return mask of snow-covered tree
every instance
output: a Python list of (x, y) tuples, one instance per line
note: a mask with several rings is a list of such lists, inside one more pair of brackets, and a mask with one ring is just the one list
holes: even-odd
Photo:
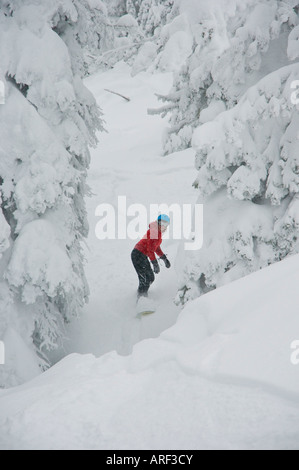
[(138, 18), (139, 13), (142, 0), (126, 0), (126, 9), (127, 13), (131, 15), (136, 18)]
[[(125, 5), (121, 1), (116, 1), (111, 4), (106, 0), (102, 0), (107, 4), (111, 22), (114, 29), (114, 48), (110, 47), (102, 55), (96, 63), (96, 68), (112, 68), (118, 61), (123, 60), (133, 66), (132, 73), (133, 75), (147, 69), (151, 66), (154, 71), (159, 68), (163, 70), (170, 70), (178, 68), (176, 54), (174, 50), (177, 45), (180, 51), (181, 46), (178, 42), (174, 45), (169, 55), (170, 47), (169, 47), (160, 65), (156, 65), (157, 56), (163, 52), (166, 40), (164, 34), (163, 39), (160, 34), (163, 27), (171, 21), (178, 14), (178, 2), (181, 0), (126, 0)], [(178, 53), (181, 59), (182, 54)], [(168, 60), (165, 58), (169, 54)]]
[(164, 147), (165, 154), (190, 147), (194, 128), (201, 123), (211, 119), (225, 109), (229, 109), (237, 103), (249, 86), (279, 66), (287, 65), (285, 50), (288, 34), (297, 20), (296, 1), (258, 0), (234, 0), (205, 2), (204, 0), (180, 0), (180, 14), (188, 21), (193, 40), (193, 49), (192, 53), (175, 78), (173, 87), (168, 96), (160, 97), (167, 104), (161, 109), (161, 113), (170, 113), (170, 127), (165, 138)]
[(139, 7), (137, 7), (135, 2), (137, 17), (139, 23), (142, 29), (147, 35), (152, 36), (155, 34), (156, 30), (161, 28), (167, 21), (167, 16), (170, 14), (174, 4), (174, 0), (143, 0), (139, 2)]
[[(267, 56), (267, 63), (255, 73), (245, 67), (252, 83), (254, 77), (257, 81), (242, 94), (242, 89), (248, 82), (245, 75), (239, 86), (226, 83), (227, 94), (223, 97), (229, 108), (215, 117), (208, 106), (204, 118), (193, 134), (193, 146), (196, 151), (196, 164), (198, 176), (194, 184), (199, 191), (199, 202), (204, 202), (204, 247), (196, 253), (186, 253), (180, 290), (176, 300), (183, 302), (277, 261), (299, 251), (298, 233), (299, 225), (299, 170), (298, 109), (295, 86), (299, 76), (298, 15), (299, 1), (275, 2), (278, 9), (274, 10), (272, 20), (276, 26), (275, 50)], [(247, 39), (247, 30), (242, 29), (237, 38)], [(256, 26), (258, 18), (268, 23), (269, 16), (258, 16), (254, 24)], [(234, 61), (231, 54), (231, 63), (227, 63), (228, 77), (232, 74), (230, 66)], [(223, 65), (223, 78), (227, 74)], [(239, 57), (239, 47), (235, 51)], [(233, 103), (236, 96), (237, 105)]]
[(87, 75), (89, 71), (90, 66), (97, 57), (110, 49), (114, 48), (114, 29), (109, 18), (106, 5), (100, 0), (76, 0), (71, 2), (69, 7), (65, 8), (68, 2), (62, 2), (63, 7), (55, 8), (54, 13), (51, 12), (54, 30), (65, 42), (70, 52), (74, 69), (76, 73)]
[(154, 1), (142, 3), (137, 19), (143, 32), (145, 39), (139, 49), (132, 67), (132, 76), (144, 70), (154, 73), (158, 70), (163, 72), (178, 71), (192, 52), (193, 39), (189, 31), (189, 24), (183, 21), (175, 20), (179, 14), (178, 1)]
[(84, 24), (83, 3), (69, 0), (41, 0), (37, 3), (33, 0), (3, 0), (0, 7), (0, 77), (5, 83), (5, 104), (0, 106), (0, 257), (0, 337), (18, 338), (18, 352), (6, 342), (7, 349), (12, 348), (12, 356), (17, 356), (15, 363), (8, 361), (5, 367), (1, 369), (0, 385), (17, 383), (23, 378), (16, 367), (25, 349), (31, 356), (34, 349), (41, 355), (56, 346), (57, 340), (63, 333), (63, 324), (79, 313), (88, 297), (88, 288), (84, 274), (84, 262), (81, 242), (88, 232), (88, 227), (84, 199), (88, 192), (86, 178), (90, 160), (89, 146), (96, 146), (96, 131), (102, 128), (100, 111), (93, 97), (84, 86), (79, 75), (78, 46), (74, 56), (72, 47), (68, 48), (70, 36), (74, 33), (76, 23), (85, 28), (93, 28), (94, 22)]
[(119, 17), (127, 13), (128, 13), (126, 4), (127, 0), (103, 0), (103, 2), (106, 6), (110, 17)]
[(171, 12), (174, 5), (178, 0), (126, 0), (126, 12), (136, 18), (144, 31), (146, 31), (149, 35), (153, 35), (157, 27), (161, 27), (163, 25), (167, 22), (167, 17)]

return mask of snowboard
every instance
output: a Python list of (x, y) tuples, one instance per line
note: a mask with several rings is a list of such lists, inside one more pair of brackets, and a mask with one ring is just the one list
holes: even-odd
[(136, 307), (137, 313), (137, 318), (141, 318), (145, 316), (153, 314), (156, 310), (155, 303), (150, 299), (146, 297), (140, 297), (137, 302), (137, 309)]

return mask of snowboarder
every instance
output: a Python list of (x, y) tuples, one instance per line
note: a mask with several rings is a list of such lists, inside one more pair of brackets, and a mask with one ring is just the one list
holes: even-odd
[[(149, 226), (149, 229), (146, 234), (135, 246), (131, 254), (132, 261), (139, 278), (138, 298), (142, 297), (147, 297), (149, 288), (155, 279), (155, 274), (160, 273), (160, 267), (157, 259), (155, 253), (164, 261), (166, 268), (170, 268), (171, 264), (166, 256), (161, 249), (160, 246), (162, 242), (162, 236), (167, 229), (170, 223), (170, 218), (164, 214), (158, 217), (157, 221), (152, 222)], [(151, 266), (149, 260), (151, 261), (153, 268)]]

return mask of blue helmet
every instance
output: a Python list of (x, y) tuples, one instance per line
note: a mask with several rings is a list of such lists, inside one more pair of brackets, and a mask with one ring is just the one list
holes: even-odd
[(168, 216), (165, 214), (161, 214), (160, 216), (159, 214), (158, 221), (159, 222), (163, 222), (169, 224), (170, 224), (170, 220), (169, 216)]

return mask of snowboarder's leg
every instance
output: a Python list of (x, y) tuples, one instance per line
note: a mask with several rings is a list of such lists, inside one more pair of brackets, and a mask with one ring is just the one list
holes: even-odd
[(143, 296), (148, 296), (148, 292), (150, 285), (154, 282), (155, 278), (155, 276), (150, 264), (147, 258), (146, 259), (143, 271), (140, 275), (141, 279), (141, 281), (138, 290), (138, 297)]
[(139, 280), (138, 297), (143, 296), (147, 297), (149, 288), (154, 281), (155, 277), (147, 257), (142, 253), (135, 249), (132, 252), (131, 256), (133, 264), (138, 275)]
[(155, 279), (155, 275), (148, 260), (147, 261), (148, 264), (147, 269), (147, 283), (149, 286), (153, 283)]

